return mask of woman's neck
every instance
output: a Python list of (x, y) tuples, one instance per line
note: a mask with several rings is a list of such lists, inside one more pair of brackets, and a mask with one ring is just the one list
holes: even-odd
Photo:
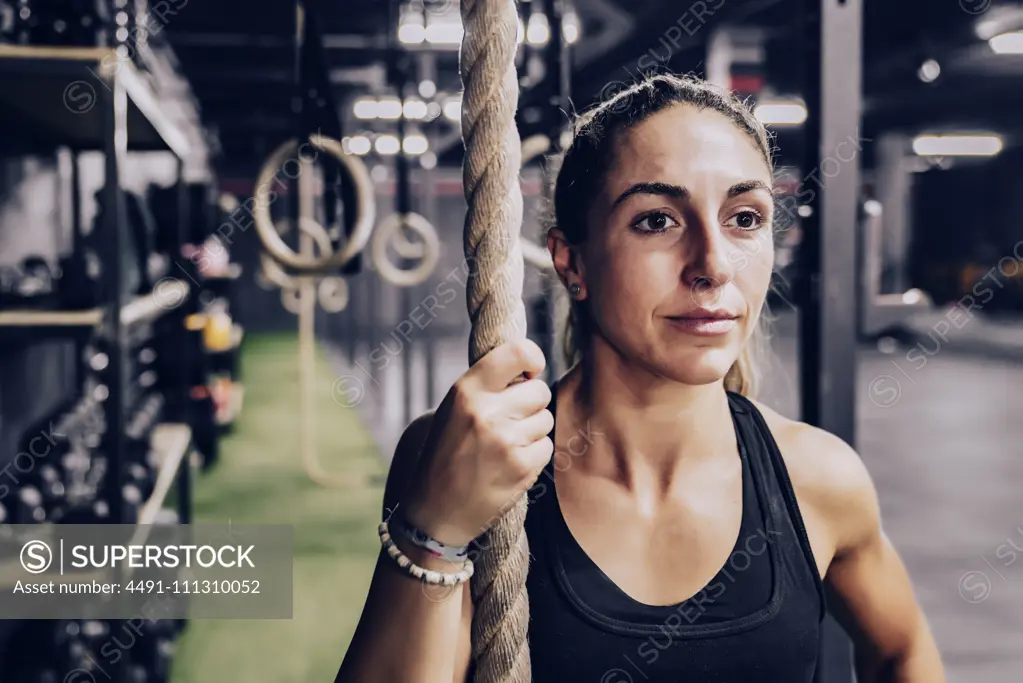
[[(585, 448), (585, 457), (577, 458), (584, 471), (614, 478), (632, 490), (645, 481), (665, 493), (687, 468), (716, 457), (729, 456), (735, 451), (735, 434), (723, 381), (698, 386), (688, 385), (653, 375), (642, 369), (613, 363), (588, 364), (584, 361), (573, 368), (559, 384), (558, 421), (567, 420), (572, 437), (582, 436), (583, 444), (577, 437), (575, 446), (566, 442), (573, 456), (584, 455), (574, 451)], [(569, 433), (559, 429), (559, 434), (563, 439)]]

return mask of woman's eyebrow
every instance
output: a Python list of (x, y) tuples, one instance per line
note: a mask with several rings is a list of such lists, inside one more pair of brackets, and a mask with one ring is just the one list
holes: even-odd
[(681, 200), (686, 198), (689, 194), (687, 189), (678, 185), (656, 182), (644, 182), (634, 184), (619, 195), (612, 205), (612, 209), (616, 207), (624, 201), (630, 196), (636, 194), (646, 194), (666, 196)]
[(727, 195), (730, 199), (746, 193), (760, 189), (764, 190), (770, 194), (774, 191), (764, 182), (757, 180), (748, 180), (736, 184), (729, 188)]
[[(684, 187), (668, 183), (654, 182), (641, 182), (631, 186), (618, 196), (612, 205), (612, 209), (618, 206), (630, 196), (637, 194), (646, 194), (666, 196), (680, 200), (686, 199), (690, 192)], [(731, 198), (760, 189), (772, 194), (772, 188), (760, 180), (748, 180), (736, 184), (729, 188), (727, 196)]]

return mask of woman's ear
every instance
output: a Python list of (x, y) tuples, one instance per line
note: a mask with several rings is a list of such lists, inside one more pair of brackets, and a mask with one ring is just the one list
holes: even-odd
[(577, 285), (579, 289), (579, 294), (573, 294), (572, 298), (581, 300), (586, 298), (586, 292), (585, 269), (579, 248), (569, 243), (564, 234), (559, 228), (553, 227), (548, 230), (547, 237), (547, 245), (553, 261), (554, 267), (566, 289), (572, 292), (572, 286)]

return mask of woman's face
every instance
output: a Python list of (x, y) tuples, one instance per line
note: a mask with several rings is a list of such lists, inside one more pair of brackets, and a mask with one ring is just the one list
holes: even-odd
[(674, 381), (701, 386), (723, 378), (755, 328), (770, 282), (773, 265), (771, 170), (753, 141), (720, 113), (682, 105), (657, 112), (619, 136), (615, 160), (589, 217), (589, 238), (581, 247), (580, 282), (600, 335), (621, 354)]

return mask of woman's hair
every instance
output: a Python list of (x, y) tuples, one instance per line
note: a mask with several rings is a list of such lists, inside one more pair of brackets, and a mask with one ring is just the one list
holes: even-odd
[[(653, 114), (679, 104), (716, 111), (725, 116), (758, 147), (773, 176), (774, 166), (769, 135), (747, 106), (732, 94), (695, 77), (660, 74), (647, 78), (599, 104), (576, 119), (571, 143), (561, 155), (553, 193), (553, 220), (570, 244), (579, 244), (588, 237), (587, 219), (593, 201), (603, 190), (607, 174), (614, 161), (615, 143), (620, 134)], [(766, 332), (759, 322), (742, 352), (725, 376), (725, 389), (747, 395), (754, 395), (758, 379), (758, 361), (766, 349)], [(568, 319), (564, 331), (564, 352), (566, 363), (570, 366), (585, 358), (592, 336), (592, 322), (586, 301), (571, 300)]]

